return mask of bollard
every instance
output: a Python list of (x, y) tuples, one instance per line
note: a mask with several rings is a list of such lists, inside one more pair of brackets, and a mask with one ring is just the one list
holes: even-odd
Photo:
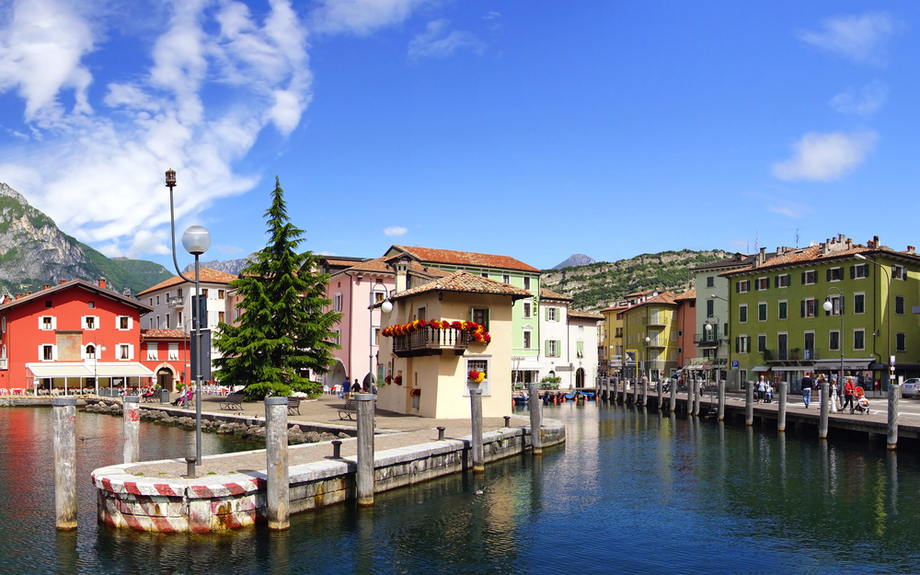
[(374, 454), (374, 394), (356, 394), (357, 430), (357, 501), (359, 506), (371, 506), (374, 502), (375, 475)]
[(699, 415), (700, 401), (700, 391), (699, 386), (695, 381), (692, 387), (693, 387), (692, 413), (695, 417)]
[(777, 432), (784, 432), (786, 425), (786, 416), (787, 398), (788, 382), (779, 382), (779, 399), (777, 421)]
[(472, 443), (472, 460), (474, 473), (484, 473), (483, 450), (483, 430), (482, 407), (482, 389), (470, 389), (471, 407)]
[(898, 408), (901, 386), (896, 383), (889, 382), (888, 389), (888, 419), (887, 442), (887, 447), (890, 451), (896, 449), (898, 436)]
[(819, 438), (823, 439), (827, 438), (828, 428), (828, 404), (829, 400), (828, 385), (828, 381), (824, 380), (820, 384), (820, 392), (819, 396), (820, 410), (819, 433)]
[(717, 413), (718, 421), (723, 421), (725, 412), (725, 379), (720, 379), (718, 386), (718, 411)]
[(535, 383), (529, 386), (530, 396), (530, 412), (532, 453), (535, 455), (542, 455), (542, 407), (537, 399), (538, 391), (538, 387)]
[(754, 386), (755, 384), (749, 381), (746, 386), (745, 403), (745, 424), (749, 426), (753, 425), (753, 404)]
[(267, 507), (266, 516), (269, 529), (276, 530), (284, 530), (290, 528), (290, 492), (288, 450), (288, 428), (287, 423), (288, 397), (274, 396), (264, 399), (265, 409), (267, 475), (267, 486), (266, 493)]
[(504, 427), (510, 427), (510, 424), (511, 416), (504, 416)]
[(332, 459), (341, 459), (341, 450), (342, 440), (333, 440), (331, 443), (333, 447), (333, 452)]
[(196, 478), (197, 450), (197, 445), (195, 441), (195, 436), (191, 434), (186, 435), (185, 454), (186, 452), (185, 460), (187, 463), (187, 478)]
[(184, 458), (186, 462), (187, 466), (187, 470), (186, 475), (187, 478), (196, 478), (196, 459), (195, 455), (191, 455)]
[(656, 387), (657, 393), (657, 406), (659, 413), (663, 406), (663, 381), (659, 381)]
[(670, 385), (669, 392), (670, 392), (669, 403), (669, 409), (670, 413), (676, 413), (676, 389), (679, 382), (675, 381)]
[(123, 419), (124, 441), (123, 451), (124, 463), (135, 463), (139, 461), (139, 427), (140, 423), (139, 410), (139, 395), (130, 395), (123, 398)]
[[(436, 428), (438, 432), (438, 441), (443, 441), (444, 439), (445, 430), (446, 428), (442, 426), (439, 426)], [(508, 427), (509, 419), (510, 421), (510, 416), (505, 416), (506, 427)]]
[(649, 382), (646, 378), (642, 380), (641, 404), (642, 408), (647, 406), (647, 399)]
[(56, 527), (60, 530), (71, 530), (77, 528), (76, 469), (75, 421), (76, 409), (76, 398), (52, 397), (54, 470), (55, 474), (55, 509)]
[(633, 391), (632, 404), (633, 406), (637, 405), (638, 401), (639, 382), (638, 380), (633, 382)]

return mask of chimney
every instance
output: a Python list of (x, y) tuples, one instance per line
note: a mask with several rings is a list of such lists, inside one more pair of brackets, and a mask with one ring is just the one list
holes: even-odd
[(49, 289), (50, 285), (48, 284), (44, 284), (43, 289), (45, 290)]
[(99, 278), (98, 283), (99, 287), (104, 288), (106, 288), (106, 283), (107, 283), (105, 278)]
[(917, 253), (915, 251), (915, 247), (910, 245), (908, 245), (907, 248), (907, 252), (911, 254)]
[(396, 265), (396, 281), (395, 292), (400, 293), (408, 289), (407, 282), (408, 284), (408, 275), (409, 260), (406, 258), (401, 258)]
[(763, 264), (766, 260), (765, 256), (765, 252), (766, 248), (765, 247), (761, 247), (757, 259), (755, 266), (756, 267), (763, 265)]
[(62, 280), (64, 279), (60, 280), (60, 284), (65, 284), (66, 282), (66, 280)]
[(846, 248), (847, 250), (852, 249), (852, 247), (853, 243), (851, 238), (847, 238), (846, 241)]
[(875, 249), (879, 249), (880, 247), (880, 243), (879, 236), (876, 235), (875, 237), (874, 235), (873, 246)]
[(22, 293), (17, 293), (15, 297), (17, 301), (18, 300), (22, 298)]

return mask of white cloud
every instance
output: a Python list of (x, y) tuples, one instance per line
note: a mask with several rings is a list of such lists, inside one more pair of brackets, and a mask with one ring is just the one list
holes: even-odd
[(804, 180), (827, 181), (839, 178), (859, 165), (872, 150), (878, 138), (876, 132), (864, 132), (847, 135), (842, 133), (820, 134), (812, 132), (805, 135), (793, 145), (795, 156), (788, 160), (774, 164), (772, 170), (774, 176), (782, 180)]
[(367, 35), (380, 28), (405, 21), (413, 11), (426, 4), (433, 4), (437, 0), (321, 0), (322, 5), (311, 13), (312, 31), (331, 33), (343, 33), (348, 32), (360, 35)]
[(824, 28), (821, 32), (801, 31), (796, 35), (803, 41), (843, 56), (858, 63), (866, 63), (874, 65), (883, 65), (887, 62), (886, 46), (888, 39), (901, 29), (902, 25), (886, 13), (871, 13), (858, 16), (851, 16), (835, 18), (824, 21)]
[(496, 11), (489, 11), (485, 16), (484, 14), (483, 19), (487, 20), (491, 20), (496, 19), (501, 17), (501, 13), (500, 13)]
[(466, 49), (481, 55), (485, 50), (486, 44), (470, 33), (461, 31), (446, 31), (450, 21), (440, 19), (428, 23), (424, 32), (415, 36), (409, 45), (408, 55), (412, 60), (424, 57), (442, 58), (447, 57), (459, 50)]
[(396, 237), (405, 235), (408, 231), (407, 228), (399, 226), (395, 226), (391, 227), (388, 227), (383, 230), (385, 235), (389, 237)]
[(875, 113), (887, 102), (888, 90), (886, 85), (877, 81), (873, 81), (861, 89), (850, 88), (844, 92), (834, 96), (829, 103), (836, 111), (845, 114), (853, 114), (867, 116)]

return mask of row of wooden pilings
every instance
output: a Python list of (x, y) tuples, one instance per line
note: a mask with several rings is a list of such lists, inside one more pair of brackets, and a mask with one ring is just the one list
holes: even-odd
[[(898, 436), (898, 402), (900, 395), (900, 384), (890, 383), (888, 387), (887, 432), (887, 449), (896, 449)], [(627, 382), (615, 379), (608, 379), (603, 382), (599, 394), (603, 399), (628, 403)], [(819, 438), (826, 439), (828, 434), (830, 402), (829, 385), (827, 381), (823, 381), (820, 388), (819, 401), (820, 414), (818, 430)], [(777, 416), (777, 431), (785, 432), (788, 382), (780, 382)], [(754, 385), (748, 384), (745, 391), (745, 425), (754, 425)], [(688, 388), (687, 413), (698, 417), (700, 409), (700, 394), (697, 386), (690, 384)], [(634, 383), (631, 402), (635, 405), (647, 406), (647, 382), (644, 378), (638, 382)], [(718, 382), (718, 396), (716, 414), (719, 421), (724, 420), (725, 408), (725, 380)], [(669, 389), (670, 397), (668, 402), (670, 411), (676, 411), (676, 385), (672, 383)], [(657, 405), (659, 410), (663, 408), (662, 384), (657, 385)]]
[[(265, 398), (266, 454), (267, 471), (266, 484), (266, 516), (269, 528), (277, 530), (289, 529), (290, 523), (290, 507), (287, 423), (288, 405), (286, 396)], [(56, 527), (61, 530), (77, 529), (76, 464), (76, 438), (75, 434), (76, 398), (52, 398), (55, 483)], [(374, 504), (375, 472), (374, 449), (375, 411), (374, 394), (357, 394), (356, 399), (357, 429), (357, 463), (356, 484), (357, 502), (359, 506), (369, 506)], [(139, 396), (124, 396), (123, 401), (124, 439), (124, 463), (136, 463), (139, 459)], [(473, 474), (484, 473), (482, 389), (471, 389), (471, 453)], [(542, 405), (538, 397), (538, 387), (532, 384), (530, 391), (531, 448), (534, 455), (542, 455)], [(193, 457), (185, 459), (189, 462), (187, 478), (194, 478), (195, 466), (189, 461)], [(338, 457), (341, 441), (333, 441), (334, 455)], [(438, 427), (438, 440), (444, 440), (444, 427)], [(511, 423), (509, 416), (504, 418), (506, 427)]]

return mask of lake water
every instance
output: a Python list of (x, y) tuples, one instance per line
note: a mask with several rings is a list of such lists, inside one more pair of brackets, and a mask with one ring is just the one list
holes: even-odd
[[(620, 406), (566, 404), (545, 407), (545, 415), (567, 423), (567, 445), (546, 450), (540, 459), (527, 455), (488, 465), (482, 479), (460, 474), (376, 496), (370, 510), (345, 504), (291, 517), (290, 531), (272, 532), (263, 526), (219, 535), (163, 535), (113, 530), (95, 522), (95, 493), (88, 479), (92, 469), (121, 461), (121, 418), (78, 413), (78, 460), (79, 530), (59, 533), (54, 529), (51, 411), (46, 408), (0, 409), (3, 457), (0, 472), (0, 572), (21, 573), (540, 573), (920, 573), (920, 468), (916, 454), (885, 452), (884, 443), (821, 442), (812, 435), (780, 434), (764, 429), (726, 426), (715, 421), (646, 413)], [(181, 456), (186, 432), (142, 423), (142, 459)], [(245, 446), (206, 433), (205, 454)]]

